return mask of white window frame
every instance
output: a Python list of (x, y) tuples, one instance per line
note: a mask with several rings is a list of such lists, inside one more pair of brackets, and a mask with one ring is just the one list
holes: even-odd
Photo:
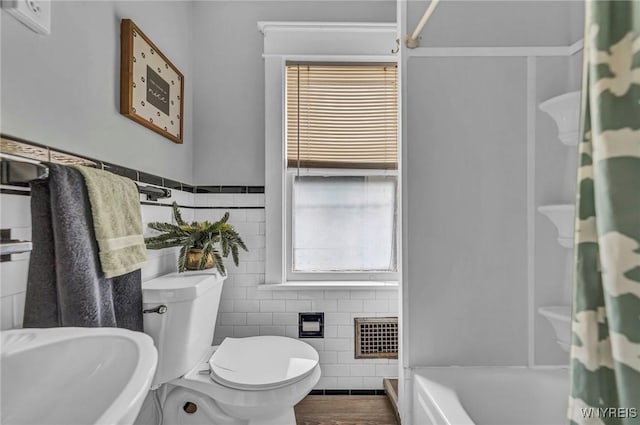
[[(291, 181), (286, 162), (286, 129), (285, 118), (286, 62), (290, 61), (398, 63), (398, 58), (395, 53), (397, 46), (397, 23), (258, 22), (258, 27), (264, 36), (265, 92), (265, 284), (282, 284), (354, 282), (394, 282), (398, 280), (399, 272), (347, 272), (325, 273), (300, 273), (289, 270), (291, 254), (287, 242), (291, 230), (287, 220)], [(369, 172), (384, 176), (385, 170), (362, 171), (357, 169), (357, 175), (364, 175)], [(400, 188), (399, 182), (396, 188), (396, 203), (399, 212)], [(310, 173), (319, 172), (325, 175), (329, 171), (305, 169)], [(396, 268), (399, 267), (399, 256), (396, 255)], [(392, 172), (399, 178), (398, 174), (394, 171), (386, 171), (387, 176)], [(396, 227), (400, 222), (399, 215), (396, 219)], [(396, 236), (396, 253), (398, 252), (398, 241)], [(340, 176), (348, 171), (340, 170)]]

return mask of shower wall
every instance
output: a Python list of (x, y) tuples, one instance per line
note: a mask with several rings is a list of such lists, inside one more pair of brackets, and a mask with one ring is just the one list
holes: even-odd
[[(579, 84), (579, 46), (582, 6), (579, 2), (473, 1), (442, 2), (425, 28), (420, 49), (404, 50), (405, 120), (403, 147), (404, 171), (404, 254), (403, 264), (404, 366), (529, 366), (566, 364), (569, 356), (557, 346), (551, 325), (537, 314), (537, 307), (569, 302), (566, 281), (568, 251), (557, 245), (554, 225), (536, 211), (539, 205), (573, 202), (575, 182), (575, 152), (560, 143), (553, 120), (538, 109), (539, 102), (577, 88)], [(411, 31), (429, 2), (399, 2), (401, 34)]]
[[(434, 14), (422, 32), (421, 47), (497, 47), (532, 46), (565, 46), (582, 37), (582, 2), (576, 1), (498, 0), (494, 1), (480, 0), (445, 0), (440, 2)], [(430, 1), (404, 1), (407, 10), (404, 21), (412, 32)]]
[(408, 248), (403, 255), (409, 257), (407, 275), (409, 307), (405, 312), (409, 325), (410, 365), (520, 365), (526, 363), (527, 341), (525, 312), (527, 307), (526, 286), (526, 143), (526, 58), (464, 57), (410, 57), (408, 71), (406, 184), (408, 192)]
[[(534, 287), (532, 304), (533, 308), (530, 317), (533, 322), (533, 365), (563, 365), (568, 363), (568, 353), (561, 350), (555, 342), (555, 335), (549, 322), (537, 312), (541, 306), (570, 305), (572, 277), (573, 250), (561, 247), (556, 241), (558, 234), (555, 227), (548, 218), (536, 211), (540, 205), (573, 204), (575, 200), (575, 191), (577, 171), (577, 147), (569, 147), (562, 144), (557, 137), (556, 125), (549, 115), (536, 108), (535, 115), (534, 195), (534, 203), (536, 210), (534, 217), (534, 250), (532, 258), (534, 266), (533, 273)], [(572, 55), (558, 57), (539, 57), (535, 59), (535, 105), (568, 91), (578, 90), (579, 69), (572, 68)]]

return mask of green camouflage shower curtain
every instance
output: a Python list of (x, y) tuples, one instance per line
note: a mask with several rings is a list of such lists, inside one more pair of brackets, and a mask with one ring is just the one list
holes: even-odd
[(576, 276), (574, 290), (571, 360), (571, 391), (568, 414), (571, 424), (640, 424), (640, 1), (587, 1), (582, 100), (582, 142), (579, 147), (580, 161), (578, 180), (576, 251)]

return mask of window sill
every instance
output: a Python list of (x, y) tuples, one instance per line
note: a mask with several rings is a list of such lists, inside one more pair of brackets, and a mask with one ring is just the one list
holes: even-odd
[(398, 286), (398, 281), (303, 281), (291, 281), (280, 284), (264, 284), (258, 285), (258, 290), (265, 291), (292, 290), (371, 290), (375, 289), (380, 290), (397, 290)]

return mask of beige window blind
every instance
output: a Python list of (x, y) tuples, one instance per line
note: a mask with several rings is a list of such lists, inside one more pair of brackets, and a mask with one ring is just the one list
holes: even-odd
[(287, 143), (287, 167), (318, 168), (342, 168), (397, 169), (397, 133), (398, 127), (397, 66), (393, 64), (316, 64), (288, 63), (286, 67), (287, 93), (286, 99)]

